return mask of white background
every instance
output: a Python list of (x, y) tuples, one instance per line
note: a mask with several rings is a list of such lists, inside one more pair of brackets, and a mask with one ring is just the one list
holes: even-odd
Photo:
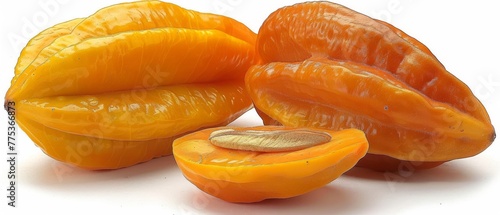
[[(270, 200), (255, 204), (230, 204), (207, 195), (184, 179), (172, 156), (157, 159), (128, 168), (112, 171), (88, 171), (66, 166), (44, 155), (22, 131), (18, 136), (17, 147), (19, 153), (17, 171), (18, 195), (17, 208), (13, 210), (7, 207), (7, 113), (0, 110), (0, 153), (0, 178), (1, 214), (18, 213), (22, 211), (35, 212), (79, 213), (132, 212), (146, 211), (166, 214), (382, 214), (499, 214), (498, 203), (500, 196), (500, 146), (495, 143), (483, 153), (475, 157), (450, 162), (432, 170), (416, 172), (399, 172), (396, 182), (387, 180), (386, 174), (355, 168), (327, 186), (303, 196), (284, 200)], [(499, 71), (500, 53), (499, 8), (494, 1), (435, 1), (373, 0), (355, 1), (339, 0), (337, 2), (376, 18), (390, 22), (427, 45), (446, 67), (450, 71), (467, 84), (481, 100), (489, 112), (494, 125), (499, 126), (499, 109), (500, 75)], [(121, 2), (117, 0), (80, 1), (32, 0), (26, 1), (3, 1), (0, 10), (0, 92), (3, 96), (10, 84), (17, 58), (22, 48), (30, 38), (40, 31), (57, 23), (78, 17), (88, 16), (100, 8)], [(204, 0), (188, 1), (177, 0), (172, 2), (190, 9), (227, 15), (244, 23), (256, 32), (266, 17), (277, 8), (299, 2), (282, 0), (278, 1)], [(261, 125), (261, 121), (254, 112), (250, 111), (233, 124), (243, 126)]]

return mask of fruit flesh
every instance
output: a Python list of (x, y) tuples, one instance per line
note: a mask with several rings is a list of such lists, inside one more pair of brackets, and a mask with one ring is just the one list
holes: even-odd
[[(255, 202), (270, 198), (286, 198), (299, 195), (323, 186), (338, 177), (344, 172), (353, 167), (358, 160), (366, 154), (368, 144), (362, 131), (354, 129), (349, 129), (337, 132), (319, 129), (310, 129), (314, 131), (327, 132), (332, 138), (330, 142), (295, 151), (279, 152), (260, 152), (228, 149), (215, 146), (208, 140), (211, 132), (234, 127), (222, 127), (207, 129), (192, 133), (175, 140), (173, 146), (173, 152), (178, 165), (187, 179), (204, 191), (221, 199), (232, 202)], [(248, 129), (265, 131), (286, 130), (292, 129), (273, 126), (262, 126), (249, 128), (233, 128), (239, 130), (244, 130)]]

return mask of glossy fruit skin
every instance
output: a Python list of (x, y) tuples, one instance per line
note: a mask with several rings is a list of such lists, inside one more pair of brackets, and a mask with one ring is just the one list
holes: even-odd
[(226, 125), (251, 108), (252, 104), (244, 88), (243, 77), (248, 68), (259, 60), (254, 51), (256, 34), (241, 23), (227, 17), (188, 10), (172, 4), (159, 1), (140, 1), (109, 6), (88, 17), (59, 24), (42, 32), (33, 38), (21, 53), (10, 87), (5, 97), (6, 104), (10, 101), (15, 102), (17, 123), (44, 152), (55, 159), (88, 169), (113, 169), (125, 167), (146, 161), (156, 157), (171, 154), (171, 143), (177, 137), (186, 133), (208, 127)]
[(15, 72), (15, 77), (17, 77), (20, 73), (26, 69), (37, 56), (40, 50), (51, 44), (55, 40), (60, 37), (71, 33), (75, 27), (79, 23), (84, 19), (78, 18), (57, 24), (49, 28), (44, 30), (30, 40), (26, 46), (25, 46), (19, 56), (24, 56), (19, 58), (14, 70)]
[[(281, 124), (287, 126), (308, 126), (331, 129), (359, 128), (365, 132), (370, 143), (369, 153), (392, 158), (392, 164), (396, 164), (400, 160), (439, 163), (449, 160), (473, 156), (485, 150), (494, 140), (495, 132), (485, 108), (466, 85), (447, 71), (427, 47), (395, 27), (381, 21), (375, 20), (337, 4), (326, 2), (307, 2), (279, 9), (270, 15), (263, 24), (258, 33), (257, 48), (263, 65), (252, 67), (247, 74), (246, 81), (247, 87), (256, 108), (266, 124)], [(344, 75), (342, 81), (337, 78), (338, 73), (322, 73), (326, 67), (347, 69), (353, 78)], [(417, 111), (416, 113), (401, 114), (404, 108)], [(368, 164), (375, 169), (384, 170), (383, 166), (376, 164)], [(393, 85), (392, 91), (383, 91), (382, 87)], [(437, 124), (427, 123), (429, 120), (442, 121)], [(293, 72), (281, 72), (293, 67)], [(395, 170), (392, 165), (385, 170)], [(377, 158), (369, 161), (376, 162)], [(383, 81), (375, 83), (377, 79)], [(412, 94), (408, 97), (400, 96)]]
[(368, 145), (364, 133), (354, 128), (336, 132), (320, 129), (306, 129), (328, 133), (333, 138), (330, 142), (295, 151), (281, 152), (259, 152), (228, 149), (215, 146), (208, 140), (211, 132), (223, 129), (271, 131), (282, 130), (292, 130), (294, 129), (280, 126), (260, 126), (247, 128), (224, 127), (207, 129), (186, 135), (175, 140), (173, 146), (173, 152), (177, 163), (186, 178), (199, 188), (209, 194), (229, 202), (245, 203), (258, 202), (266, 199), (277, 198), (288, 198), (306, 193), (329, 183), (354, 166), (357, 161), (367, 153)]

